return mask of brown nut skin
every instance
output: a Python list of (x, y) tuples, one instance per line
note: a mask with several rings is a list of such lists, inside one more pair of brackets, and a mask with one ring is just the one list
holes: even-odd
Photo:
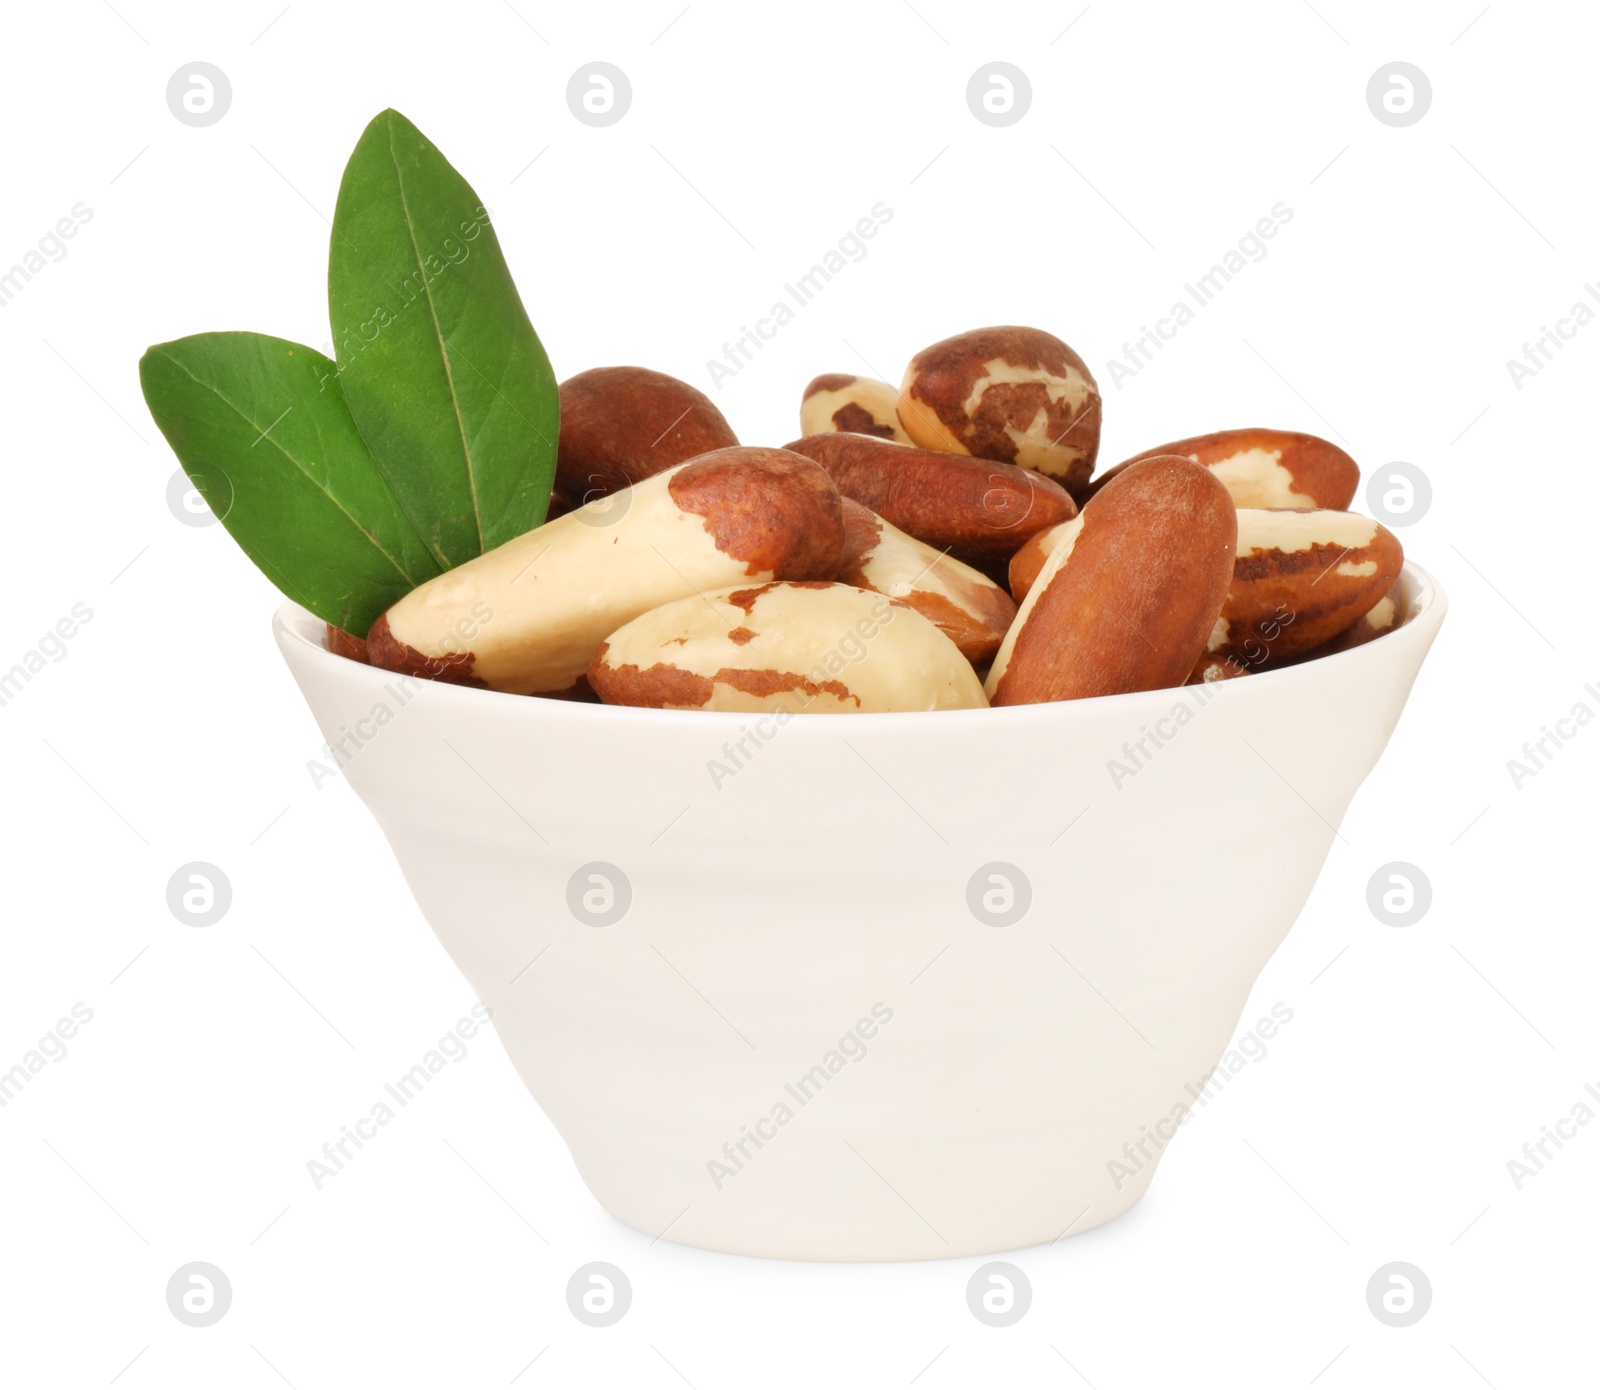
[(564, 690), (545, 692), (532, 696), (531, 698), (555, 699), (579, 703), (598, 704), (602, 703), (599, 694), (592, 688), (586, 675), (578, 678), (574, 685)]
[(1132, 464), (1148, 457), (1175, 455), (1185, 457), (1211, 469), (1227, 487), (1237, 507), (1346, 510), (1354, 498), (1360, 479), (1360, 468), (1347, 452), (1326, 440), (1308, 433), (1262, 428), (1240, 428), (1187, 438), (1143, 451), (1095, 478), (1078, 496), (1080, 505), (1096, 494), (1107, 482)]
[[(1393, 631), (1404, 617), (1403, 596), (1398, 580), (1384, 597), (1351, 626), (1329, 640), (1291, 657), (1266, 663), (1268, 668), (1301, 664), (1350, 650)], [(1202, 658), (1187, 684), (1207, 683), (1247, 675), (1264, 668), (1260, 666), (1247, 666), (1243, 660), (1232, 656), (1219, 657), (1207, 655)]]
[(971, 662), (979, 665), (994, 657), (1016, 613), (1016, 606), (1003, 588), (978, 571), (899, 530), (867, 508), (847, 498), (842, 501), (846, 542), (835, 577), (838, 582), (886, 595), (919, 612), (941, 630)]
[(1029, 536), (1075, 515), (1076, 507), (1062, 486), (1032, 470), (952, 453), (896, 445), (881, 439), (848, 433), (809, 435), (784, 447), (818, 462), (829, 473), (840, 493), (866, 507), (902, 531), (977, 568), (1001, 566)]
[(1101, 396), (1086, 363), (1065, 342), (1041, 330), (1014, 325), (968, 331), (929, 346), (914, 356), (901, 385), (899, 417), (912, 442), (921, 447), (961, 453), (1038, 470), (1072, 490), (1086, 485), (1094, 469), (1101, 427)]
[(676, 378), (640, 366), (593, 368), (569, 378), (559, 386), (560, 426), (555, 486), (572, 507), (640, 481), (697, 455), (740, 444), (722, 413), (703, 392)]
[(1250, 670), (1280, 665), (1336, 637), (1378, 606), (1398, 579), (1404, 559), (1400, 541), (1373, 519), (1345, 511), (1239, 508), (1234, 572), (1220, 618), (1207, 644), (1203, 661), (1234, 662)]
[(547, 505), (545, 521), (551, 521), (574, 510), (576, 503), (558, 486), (552, 488)]
[(1141, 461), (1104, 490), (1065, 534), (1034, 583), (989, 675), (988, 694), (992, 705), (1042, 702), (1180, 686), (1193, 670), (1220, 615), (1233, 571), (1237, 513), (1226, 489), (1209, 471), (1181, 457)]
[(364, 664), (368, 663), (367, 645), (365, 641), (330, 623), (325, 623), (325, 647), (329, 652)]
[(682, 510), (705, 517), (705, 527), (720, 551), (745, 561), (748, 574), (771, 573), (776, 580), (831, 580), (843, 549), (845, 535), (841, 495), (824, 469), (808, 458), (783, 449), (738, 446), (702, 454), (674, 475), (668, 487), (671, 498)]
[(1395, 629), (1405, 617), (1404, 600), (1398, 580), (1385, 596), (1354, 624), (1321, 646), (1306, 653), (1302, 659), (1307, 660), (1352, 649), (1378, 638)]
[(1019, 604), (1023, 602), (1061, 536), (1061, 529), (1065, 522), (1031, 536), (1012, 556), (1008, 566), (1007, 576), (1008, 586), (1014, 602)]
[(898, 391), (888, 383), (851, 374), (834, 373), (817, 376), (806, 387), (802, 397), (800, 424), (802, 435), (832, 432), (865, 434), (909, 445), (912, 441), (898, 419)]
[[(373, 622), (367, 640), (370, 665), (409, 676), (481, 689), (491, 688), (488, 683), (474, 674), (475, 653), (471, 651), (430, 654), (396, 637), (391, 627), (390, 612), (386, 611)], [(547, 693), (540, 690), (524, 693)]]

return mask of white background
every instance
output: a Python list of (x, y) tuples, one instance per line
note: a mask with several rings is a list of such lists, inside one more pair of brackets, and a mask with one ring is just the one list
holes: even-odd
[[(1599, 1084), (1593, 789), (1600, 729), (1591, 724), (1519, 791), (1505, 763), (1600, 681), (1594, 613), (1596, 325), (1518, 390), (1505, 365), (1595, 282), (1596, 14), (1577, 3), (1064, 4), (645, 4), (235, 5), (81, 1), (8, 10), (7, 165), (0, 266), (20, 257), (80, 200), (94, 217), (0, 312), (6, 550), (0, 669), (20, 660), (79, 601), (94, 617), (0, 714), (7, 858), (0, 1068), (10, 1067), (79, 1000), (94, 1018), (0, 1113), (4, 1222), (0, 1380), (17, 1386), (652, 1385), (1021, 1385), (1516, 1386), (1565, 1383), (1592, 1358), (1599, 1125), (1588, 1126), (1518, 1191), (1505, 1164)], [(267, 633), (275, 596), (220, 529), (182, 526), (165, 501), (175, 462), (141, 404), (135, 363), (147, 344), (203, 329), (252, 328), (324, 346), (326, 228), (343, 162), (367, 120), (390, 104), (414, 118), (481, 191), (559, 377), (600, 363), (641, 362), (712, 389), (705, 363), (880, 200), (894, 210), (881, 235), (716, 397), (747, 444), (792, 438), (800, 386), (826, 369), (890, 375), (922, 344), (982, 323), (1036, 323), (1073, 343), (1105, 388), (1105, 462), (1173, 437), (1243, 423), (1310, 429), (1344, 441), (1366, 468), (1406, 459), (1432, 479), (1433, 507), (1402, 539), (1451, 593), (1453, 611), (1387, 755), (1355, 802), (1304, 917), (1261, 977), (1243, 1026), (1282, 1000), (1294, 1020), (1172, 1146), (1145, 1202), (1101, 1230), (1012, 1256), (1034, 1285), (1031, 1313), (998, 1331), (966, 1311), (971, 1260), (885, 1268), (772, 1264), (653, 1244), (605, 1216), (488, 1034), (320, 1192), (305, 1165), (473, 1003), (419, 915), (378, 830), (341, 779), (312, 784), (320, 738)], [(1105, 364), (1279, 201), (1293, 220), (1154, 362), (1117, 389)], [(635, 1302), (614, 1328), (580, 1326), (563, 1298), (568, 1275), (593, 1259), (627, 1270)], [(569, 74), (600, 58), (630, 75), (633, 107), (609, 129), (581, 126), (564, 102)], [(964, 101), (976, 65), (1003, 58), (1030, 76), (1032, 109), (1004, 130), (979, 124)], [(194, 859), (222, 867), (235, 898), (214, 928), (182, 926), (165, 906), (168, 876)], [(1427, 1272), (1434, 1305), (1415, 1327), (1384, 1327), (1366, 1308), (1368, 1276), (1393, 1259)], [(1394, 859), (1423, 868), (1435, 899), (1416, 927), (1383, 927), (1366, 908), (1367, 879)], [(229, 74), (233, 106), (209, 129), (181, 125), (164, 102), (169, 76), (198, 58)], [(234, 1300), (222, 1322), (194, 1330), (167, 1311), (167, 1278), (194, 1259), (225, 1270)], [(1399, 58), (1429, 74), (1432, 109), (1408, 129), (1381, 125), (1365, 103), (1369, 76)]]

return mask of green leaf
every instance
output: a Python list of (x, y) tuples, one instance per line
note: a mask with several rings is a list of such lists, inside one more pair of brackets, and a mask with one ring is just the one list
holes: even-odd
[(554, 472), (558, 422), (558, 394), (551, 366), (524, 309), (481, 200), (435, 146), (398, 111), (377, 116), (363, 133), (344, 172), (334, 217), (329, 274), (330, 313), (343, 388), (354, 418), (381, 471), (441, 565), (451, 568), (542, 523)]
[(335, 364), (321, 353), (301, 345), (256, 333), (230, 332), (197, 335), (150, 347), (140, 362), (141, 385), (150, 411), (193, 484), (244, 551), (282, 592), (320, 617), (361, 637), (381, 611), (441, 570), (375, 465), (342, 396)]

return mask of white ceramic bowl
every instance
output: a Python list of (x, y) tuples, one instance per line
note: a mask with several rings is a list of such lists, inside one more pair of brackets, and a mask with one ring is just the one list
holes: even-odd
[(715, 1250), (782, 1258), (866, 1261), (964, 1256), (1043, 1243), (1114, 1218), (1142, 1196), (1174, 1122), (1226, 1048), (1256, 976), (1302, 910), (1349, 802), (1385, 746), (1447, 607), (1425, 571), (1406, 565), (1402, 626), (1345, 654), (1217, 685), (993, 710), (793, 718), (782, 727), (744, 715), (602, 707), (403, 680), (325, 652), (320, 621), (290, 603), (277, 612), (275, 635), (326, 739), (351, 751), (344, 773), (382, 826), (423, 914), (493, 1016), (509, 1055), (605, 1209), (641, 1232)]

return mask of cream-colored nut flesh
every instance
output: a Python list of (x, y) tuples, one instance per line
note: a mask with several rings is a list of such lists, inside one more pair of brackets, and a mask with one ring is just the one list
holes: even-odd
[(1338, 546), (1350, 551), (1359, 551), (1370, 545), (1378, 533), (1378, 522), (1355, 513), (1326, 510), (1277, 510), (1240, 507), (1238, 512), (1237, 556), (1242, 557), (1258, 551), (1279, 551), (1287, 554), (1301, 552), (1317, 546)]
[(673, 600), (737, 583), (833, 575), (844, 540), (838, 494), (819, 465), (780, 450), (731, 448), (706, 454), (573, 511), (429, 581), (395, 604), (373, 625), (368, 644), (373, 665), (512, 693), (543, 694), (572, 690), (604, 636), (645, 611)]
[(1031, 613), (1035, 602), (1049, 582), (1067, 563), (1083, 528), (1085, 516), (1080, 513), (1069, 521), (1059, 524), (1040, 534), (1048, 539), (1040, 543), (1048, 547), (1043, 565), (1031, 579), (1023, 599), (992, 664), (985, 682), (985, 694), (991, 698), (1004, 674), (1017, 639)]
[[(1208, 467), (1227, 488), (1238, 508), (1311, 509), (1320, 505), (1316, 497), (1297, 489), (1295, 475), (1282, 463), (1283, 449), (1252, 445), (1209, 462), (1202, 452), (1181, 452), (1176, 454)], [(1116, 470), (1108, 470), (1107, 478)]]
[[(430, 656), (442, 651), (471, 652), (471, 676), (492, 689), (527, 694), (565, 690), (577, 682), (604, 635), (646, 608), (703, 590), (740, 581), (744, 566), (718, 550), (701, 517), (680, 509), (667, 492), (674, 469), (561, 517), (428, 582), (387, 610), (389, 629), (395, 640)], [(463, 634), (456, 626), (479, 603), (481, 619)], [(602, 524), (607, 506), (627, 509), (612, 525)]]
[[(1281, 464), (1282, 451), (1250, 447), (1210, 465), (1211, 470), (1228, 489), (1239, 508), (1314, 508), (1318, 504), (1313, 497), (1295, 490), (1293, 474)], [(1196, 455), (1186, 455), (1199, 461)]]
[(865, 507), (846, 499), (843, 503), (846, 533), (845, 553), (836, 580), (904, 601), (940, 628), (969, 660), (979, 664), (993, 658), (1016, 613), (1016, 606), (1005, 590), (974, 568), (896, 528)]
[(1209, 684), (1232, 679), (1250, 674), (1250, 670), (1235, 659), (1206, 657), (1201, 662), (1186, 684)]
[(1360, 622), (1358, 626), (1363, 624), (1376, 635), (1385, 632), (1394, 626), (1397, 613), (1397, 601), (1392, 595), (1386, 595)]
[(891, 384), (875, 379), (846, 374), (826, 374), (816, 378), (807, 386), (800, 409), (801, 436), (838, 431), (865, 434), (908, 445), (912, 442), (898, 419), (898, 392)]
[(878, 713), (984, 707), (986, 701), (971, 664), (937, 627), (908, 605), (844, 583), (777, 583), (729, 589), (663, 605), (612, 632), (589, 667), (589, 681), (606, 703), (756, 713)]

